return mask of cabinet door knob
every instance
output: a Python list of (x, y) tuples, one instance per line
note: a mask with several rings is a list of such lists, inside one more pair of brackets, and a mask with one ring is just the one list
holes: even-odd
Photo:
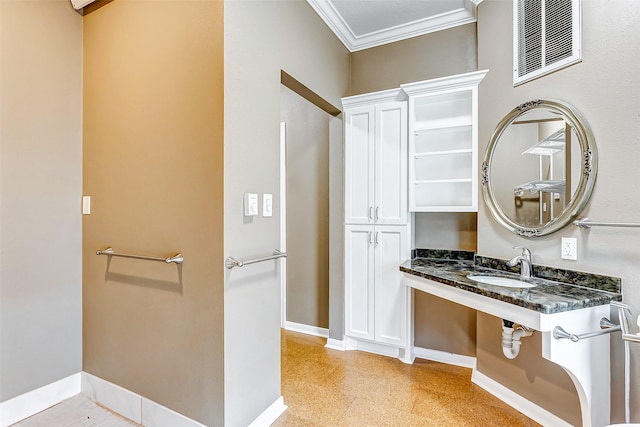
[(375, 221), (377, 222), (379, 220), (380, 216), (379, 214), (380, 208), (378, 205), (375, 210)]
[(369, 220), (373, 220), (373, 206), (370, 206), (369, 209)]
[(373, 244), (373, 232), (369, 232), (369, 243), (370, 245)]
[(380, 232), (376, 232), (375, 240), (375, 244), (376, 246), (379, 245), (380, 239)]

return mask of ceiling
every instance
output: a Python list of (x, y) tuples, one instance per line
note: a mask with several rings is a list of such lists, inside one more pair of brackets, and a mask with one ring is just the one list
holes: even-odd
[(306, 0), (308, 2), (343, 43), (352, 52), (357, 51), (469, 23), (475, 22), (477, 6), (482, 0)]

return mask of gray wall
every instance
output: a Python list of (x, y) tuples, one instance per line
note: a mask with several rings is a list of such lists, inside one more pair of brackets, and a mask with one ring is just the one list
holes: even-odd
[[(242, 213), (242, 196), (243, 192), (270, 193), (279, 201), (279, 129), (280, 71), (285, 71), (331, 104), (340, 106), (340, 98), (348, 95), (349, 53), (308, 4), (302, 0), (289, 1), (234, 0), (225, 2), (225, 152), (224, 253), (241, 259), (267, 255), (279, 245), (279, 209), (275, 203), (273, 218), (256, 217), (246, 221)], [(265, 262), (226, 272), (225, 293), (225, 424), (230, 426), (247, 425), (280, 396), (280, 296), (277, 263)]]
[[(479, 142), (482, 153), (498, 121), (516, 105), (534, 98), (550, 98), (564, 100), (575, 106), (586, 117), (594, 133), (600, 156), (597, 183), (590, 203), (582, 215), (598, 221), (640, 222), (640, 199), (635, 184), (640, 181), (638, 138), (640, 134), (640, 83), (637, 72), (640, 67), (638, 23), (640, 19), (640, 3), (633, 0), (588, 0), (582, 2), (583, 62), (514, 88), (511, 75), (512, 3), (501, 0), (485, 0), (480, 4), (478, 26), (478, 68), (491, 70), (480, 86)], [(623, 300), (630, 305), (636, 317), (640, 312), (640, 230), (604, 228), (583, 231), (571, 226), (551, 236), (535, 239), (522, 239), (498, 226), (481, 200), (478, 216), (478, 253), (506, 259), (514, 255), (512, 245), (526, 245), (532, 250), (534, 263), (622, 277), (623, 281)], [(613, 334), (611, 339), (613, 371), (612, 392), (612, 421), (623, 421), (622, 343), (618, 334)], [(495, 356), (501, 349), (494, 347), (478, 349), (478, 369), (501, 383), (508, 383), (507, 373), (517, 371), (516, 363)], [(566, 414), (555, 393), (546, 393), (535, 384), (524, 382), (514, 390), (523, 395), (539, 395), (533, 401), (573, 423), (579, 420)], [(525, 342), (520, 354), (530, 359), (528, 366), (539, 372), (555, 369), (541, 359), (536, 343)], [(560, 238), (564, 236), (578, 238), (578, 261), (560, 260)], [(640, 419), (640, 380), (632, 385), (633, 400), (632, 419)], [(640, 347), (632, 345), (632, 372), (640, 372)], [(567, 382), (558, 375), (557, 384)], [(516, 375), (525, 377), (524, 370)]]
[(1, 1), (0, 6), (0, 123), (0, 397), (3, 401), (82, 371), (81, 302), (81, 101), (82, 19), (66, 1)]
[[(458, 74), (477, 70), (476, 41), (476, 24), (468, 24), (406, 40), (352, 53), (352, 95), (399, 87), (400, 84)], [(476, 332), (475, 311), (420, 292), (415, 292), (415, 346), (459, 354), (475, 356), (475, 336)], [(416, 213), (415, 218), (415, 248), (436, 248), (476, 250), (476, 213)]]
[(329, 123), (332, 116), (283, 85), (280, 100), (281, 120), (286, 123), (287, 217), (287, 292), (286, 307), (287, 321), (315, 327), (329, 328)]

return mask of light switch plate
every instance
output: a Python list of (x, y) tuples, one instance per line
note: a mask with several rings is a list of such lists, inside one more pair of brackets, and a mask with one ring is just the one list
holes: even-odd
[(258, 193), (244, 193), (244, 217), (253, 216), (258, 216)]
[(561, 240), (561, 258), (571, 260), (577, 260), (577, 238), (571, 238), (563, 237)]
[(90, 196), (83, 196), (82, 199), (82, 214), (85, 215), (89, 215), (91, 212), (91, 208), (90, 206), (91, 200)]
[(266, 193), (264, 194), (263, 195), (263, 217), (272, 217), (273, 213), (272, 206), (273, 197), (272, 194), (268, 194)]

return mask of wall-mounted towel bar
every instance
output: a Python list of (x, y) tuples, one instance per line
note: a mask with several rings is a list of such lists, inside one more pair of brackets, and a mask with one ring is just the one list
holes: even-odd
[(108, 247), (104, 249), (96, 251), (96, 255), (104, 255), (130, 258), (147, 260), (164, 262), (168, 264), (171, 263), (182, 264), (184, 260), (183, 256), (179, 253), (171, 257), (165, 258), (126, 254), (118, 253), (114, 252), (113, 247)]
[(242, 267), (245, 265), (247, 265), (261, 262), (280, 258), (287, 257), (287, 252), (282, 252), (278, 250), (274, 250), (273, 255), (265, 257), (249, 260), (243, 261), (239, 261), (231, 257), (226, 258), (225, 262), (225, 266), (227, 269), (231, 269), (234, 267)]
[(597, 226), (604, 227), (621, 227), (636, 228), (640, 228), (640, 223), (621, 223), (599, 222), (591, 221), (587, 218), (575, 221), (572, 223), (576, 226), (584, 228), (599, 227)]
[(569, 333), (559, 326), (556, 326), (553, 331), (553, 337), (556, 339), (569, 339), (574, 342), (584, 339), (610, 333), (621, 330), (621, 327), (612, 323), (606, 318), (602, 318), (600, 321), (601, 330), (587, 333), (579, 334), (573, 334)]

